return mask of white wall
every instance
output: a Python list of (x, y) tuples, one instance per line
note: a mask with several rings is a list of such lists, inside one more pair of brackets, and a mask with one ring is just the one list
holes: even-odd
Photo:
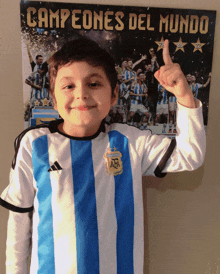
[[(110, 4), (176, 8), (217, 10), (217, 17), (210, 99), (209, 121), (207, 139), (207, 151), (204, 165), (196, 171), (168, 175), (163, 179), (148, 178), (144, 180), (145, 204), (145, 242), (146, 258), (145, 262), (146, 273), (155, 274), (215, 274), (220, 273), (220, 183), (219, 177), (220, 163), (219, 159), (220, 151), (220, 129), (219, 124), (220, 110), (219, 106), (220, 98), (219, 84), (220, 76), (220, 0), (163, 0), (112, 0)], [(22, 79), (20, 29), (20, 0), (0, 0), (0, 115), (1, 119), (0, 150), (0, 194), (8, 183), (8, 175), (13, 155), (13, 142), (15, 138), (23, 129)], [(0, 273), (4, 274), (6, 226), (8, 214), (7, 210), (0, 208)], [(74, 0), (75, 3), (109, 4), (103, 0), (84, 0), (80, 1)], [(59, 0), (58, 2), (72, 2)]]

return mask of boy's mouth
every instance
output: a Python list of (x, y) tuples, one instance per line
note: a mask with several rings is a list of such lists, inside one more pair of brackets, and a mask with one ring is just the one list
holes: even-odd
[(73, 109), (77, 109), (81, 111), (87, 111), (95, 107), (96, 106), (91, 106), (81, 105), (83, 106), (76, 107)]

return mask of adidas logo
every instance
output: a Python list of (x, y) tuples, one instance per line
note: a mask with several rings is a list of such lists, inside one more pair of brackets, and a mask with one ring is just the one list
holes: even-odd
[(60, 170), (62, 170), (62, 168), (58, 162), (56, 160), (54, 163), (50, 168), (49, 170), (48, 168), (48, 172)]

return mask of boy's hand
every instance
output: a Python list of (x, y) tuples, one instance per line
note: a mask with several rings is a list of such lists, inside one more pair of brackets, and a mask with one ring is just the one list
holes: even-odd
[(155, 77), (160, 83), (164, 88), (172, 93), (177, 97), (177, 101), (181, 104), (185, 106), (190, 108), (194, 108), (196, 107), (194, 99), (192, 92), (184, 75), (178, 63), (173, 63), (169, 53), (169, 41), (165, 40), (164, 44), (163, 53), (164, 66), (161, 67), (154, 75)]

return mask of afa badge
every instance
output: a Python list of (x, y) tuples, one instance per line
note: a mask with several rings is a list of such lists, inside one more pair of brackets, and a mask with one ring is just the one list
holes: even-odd
[(115, 147), (113, 152), (110, 147), (108, 150), (109, 151), (105, 153), (104, 156), (106, 168), (106, 172), (110, 175), (114, 175), (114, 176), (122, 174), (123, 170), (123, 167), (121, 159), (122, 155)]

